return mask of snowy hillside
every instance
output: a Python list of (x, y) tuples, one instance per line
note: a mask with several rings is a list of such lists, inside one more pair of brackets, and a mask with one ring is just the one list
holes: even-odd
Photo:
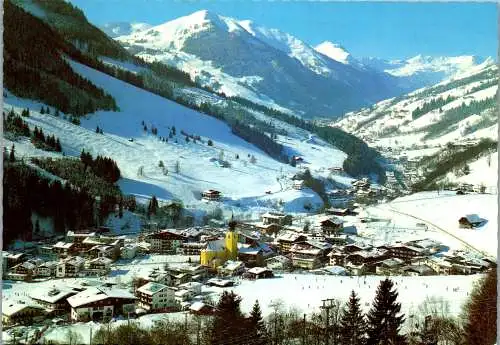
[[(17, 110), (27, 107), (33, 110), (31, 116), (25, 119), (31, 127), (38, 126), (47, 134), (56, 134), (60, 139), (65, 155), (78, 156), (83, 148), (94, 155), (100, 154), (110, 157), (117, 161), (123, 177), (119, 184), (125, 194), (132, 194), (147, 200), (153, 195), (165, 200), (180, 199), (186, 206), (192, 208), (210, 209), (220, 204), (207, 204), (201, 200), (200, 191), (212, 188), (223, 192), (224, 199), (220, 206), (249, 213), (282, 208), (290, 212), (305, 212), (304, 205), (312, 205), (314, 209), (322, 206), (321, 200), (312, 190), (291, 191), (290, 176), (300, 169), (275, 161), (254, 146), (234, 135), (226, 124), (214, 118), (199, 113), (125, 83), (77, 63), (70, 62), (74, 70), (111, 94), (116, 100), (120, 108), (119, 112), (100, 111), (82, 119), (82, 126), (76, 126), (65, 120), (37, 112), (41, 104), (19, 99), (10, 95), (5, 99), (5, 108)], [(296, 130), (286, 137), (282, 136), (278, 138), (287, 150), (303, 157), (313, 174), (324, 174), (330, 166), (341, 166), (347, 155), (303, 131)], [(26, 141), (15, 143), (18, 156), (30, 156), (43, 154)], [(144, 132), (142, 122), (150, 129), (152, 125), (158, 129), (158, 136), (167, 136), (174, 125), (178, 133), (166, 143), (161, 141), (155, 136)], [(202, 137), (198, 142), (186, 142), (181, 131)], [(230, 167), (224, 168), (219, 165), (221, 158), (230, 163)], [(167, 176), (158, 165), (161, 159), (168, 170)], [(96, 125), (103, 129), (104, 134), (95, 133)], [(214, 142), (213, 146), (207, 146), (208, 138)], [(141, 166), (143, 171), (142, 176), (137, 175)], [(179, 173), (174, 172), (178, 161)], [(256, 163), (250, 162), (253, 155)]]
[(250, 21), (224, 17), (208, 11), (200, 11), (154, 27), (148, 30), (116, 38), (119, 42), (131, 52), (149, 61), (158, 61), (175, 66), (190, 74), (192, 78), (230, 96), (238, 95), (259, 103), (271, 106), (278, 105), (312, 116), (334, 116), (366, 104), (401, 93), (400, 80), (383, 72), (379, 72), (369, 68), (356, 68), (337, 61), (317, 51), (306, 43), (291, 35), (280, 31), (259, 26)]
[(333, 124), (368, 141), (373, 145), (388, 148), (400, 148), (406, 150), (414, 148), (436, 147), (447, 143), (487, 137), (496, 139), (498, 126), (495, 108), (495, 99), (498, 87), (498, 68), (490, 61), (482, 66), (479, 70), (475, 69), (471, 72), (462, 74), (460, 78), (450, 79), (431, 87), (418, 90), (405, 96), (383, 101), (357, 112), (348, 113), (344, 118)]

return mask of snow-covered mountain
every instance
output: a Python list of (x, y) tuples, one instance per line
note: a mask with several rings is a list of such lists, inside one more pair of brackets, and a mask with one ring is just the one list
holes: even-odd
[(362, 58), (358, 61), (364, 65), (387, 73), (394, 76), (404, 78), (412, 87), (419, 88), (435, 84), (451, 78), (457, 77), (474, 69), (480, 69), (484, 66), (493, 63), (492, 59), (469, 55), (450, 57), (435, 57), (418, 55), (405, 60), (386, 60), (375, 58)]
[(306, 116), (337, 116), (343, 113), (391, 96), (400, 94), (403, 88), (397, 77), (366, 67), (359, 68), (335, 60), (316, 50), (311, 46), (290, 34), (260, 26), (248, 20), (243, 21), (218, 15), (208, 11), (199, 11), (190, 15), (138, 32), (117, 38), (129, 51), (147, 60), (159, 61), (179, 68), (187, 72), (198, 81), (230, 96), (241, 96), (256, 102), (274, 107), (276, 105), (296, 111)]
[(147, 23), (133, 22), (132, 23), (126, 22), (110, 22), (112, 23), (107, 23), (99, 27), (101, 30), (106, 33), (109, 37), (114, 38), (125, 35), (129, 35), (138, 32), (150, 29), (153, 26)]
[(334, 43), (329, 41), (325, 41), (315, 47), (315, 50), (332, 59), (341, 63), (346, 64), (354, 64), (352, 63), (359, 64), (346, 49), (339, 44)]
[(498, 67), (489, 58), (480, 65), (470, 68), (468, 72), (457, 73), (457, 77), (449, 79), (434, 86), (420, 89), (404, 96), (382, 101), (368, 108), (346, 114), (344, 118), (332, 124), (369, 141), (372, 145), (393, 149), (397, 148), (408, 149), (412, 147), (436, 147), (447, 143), (471, 140), (487, 137), (497, 140), (498, 136), (497, 110), (496, 97), (498, 89)]

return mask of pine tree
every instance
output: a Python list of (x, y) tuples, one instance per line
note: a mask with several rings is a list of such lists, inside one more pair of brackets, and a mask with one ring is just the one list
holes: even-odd
[(185, 139), (186, 143), (189, 143), (190, 141), (188, 136), (186, 136)]
[(266, 335), (267, 331), (266, 329), (264, 320), (263, 320), (260, 306), (257, 299), (255, 302), (249, 318), (249, 333), (251, 333), (252, 339), (256, 339), (255, 344), (265, 344), (267, 343), (266, 339)]
[(213, 141), (210, 139), (208, 139), (207, 145), (209, 146), (213, 146)]
[(35, 223), (35, 230), (34, 230), (36, 234), (39, 234), (40, 232), (40, 226), (38, 218)]
[(172, 128), (172, 132), (175, 137), (176, 134), (176, 129), (174, 125)]
[(15, 154), (15, 148), (14, 143), (11, 148), (11, 150), (9, 156), (9, 160), (10, 162), (14, 162), (16, 161)]
[(366, 343), (366, 323), (364, 317), (360, 308), (359, 299), (353, 289), (349, 301), (346, 307), (343, 312), (340, 324), (341, 345), (362, 345)]
[(373, 305), (367, 316), (367, 335), (368, 333), (367, 345), (402, 345), (406, 344), (406, 338), (398, 333), (405, 320), (403, 315), (398, 315), (401, 310), (401, 304), (396, 302), (398, 295), (397, 291), (393, 288), (394, 284), (390, 279), (386, 278), (385, 280), (380, 282)]
[(214, 345), (231, 344), (243, 344), (247, 343), (243, 337), (248, 336), (247, 342), (251, 340), (251, 335), (247, 331), (248, 322), (244, 317), (240, 309), (241, 298), (233, 292), (223, 291), (216, 308), (210, 334), (210, 344)]
[(58, 109), (56, 109), (54, 115), (55, 117), (59, 117), (60, 115), (60, 113)]
[(180, 165), (179, 161), (176, 161), (174, 168), (175, 173), (179, 173), (180, 171)]
[(98, 125), (96, 128), (96, 131), (95, 131), (98, 135), (100, 133), (100, 129)]
[(56, 151), (58, 152), (62, 152), (62, 149), (59, 138), (57, 138), (56, 143)]
[(41, 114), (45, 114), (45, 109), (42, 105), (40, 112)]

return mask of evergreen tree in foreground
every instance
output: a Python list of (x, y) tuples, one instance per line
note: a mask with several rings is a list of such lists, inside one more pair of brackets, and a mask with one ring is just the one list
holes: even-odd
[(221, 296), (217, 305), (210, 333), (210, 344), (214, 345), (231, 344), (242, 344), (247, 343), (244, 339), (250, 340), (251, 336), (248, 331), (248, 322), (243, 315), (240, 309), (241, 298), (233, 292), (224, 291)]
[(367, 316), (367, 335), (368, 333), (367, 345), (406, 345), (406, 338), (398, 333), (405, 320), (403, 314), (400, 315), (401, 308), (401, 304), (396, 302), (398, 295), (397, 291), (393, 288), (394, 284), (390, 279), (386, 278), (385, 280), (380, 282), (373, 305)]
[(341, 342), (342, 345), (362, 345), (366, 343), (366, 322), (363, 314), (360, 307), (359, 299), (353, 289), (350, 298), (343, 312), (340, 324)]
[(267, 344), (266, 334), (267, 332), (264, 321), (262, 317), (261, 309), (257, 299), (250, 314), (249, 321), (249, 332), (254, 340), (255, 338), (255, 344)]
[(147, 212), (148, 216), (155, 215), (156, 215), (159, 206), (158, 203), (156, 196), (153, 195), (151, 200), (150, 201), (148, 205), (148, 210)]

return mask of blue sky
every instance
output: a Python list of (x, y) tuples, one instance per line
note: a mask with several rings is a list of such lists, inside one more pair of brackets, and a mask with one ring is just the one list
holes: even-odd
[(259, 24), (288, 32), (313, 45), (328, 40), (341, 44), (355, 56), (359, 57), (368, 56), (391, 59), (412, 57), (418, 54), (437, 56), (468, 55), (491, 56), (497, 58), (497, 5), (493, 3), (456, 3), (334, 2), (317, 1), (223, 0), (214, 1), (200, 0), (71, 0), (71, 2), (83, 10), (92, 23), (99, 25), (109, 22), (123, 21), (130, 22), (134, 21), (145, 22), (155, 25), (203, 9), (207, 9), (223, 15), (243, 19), (250, 19)]

